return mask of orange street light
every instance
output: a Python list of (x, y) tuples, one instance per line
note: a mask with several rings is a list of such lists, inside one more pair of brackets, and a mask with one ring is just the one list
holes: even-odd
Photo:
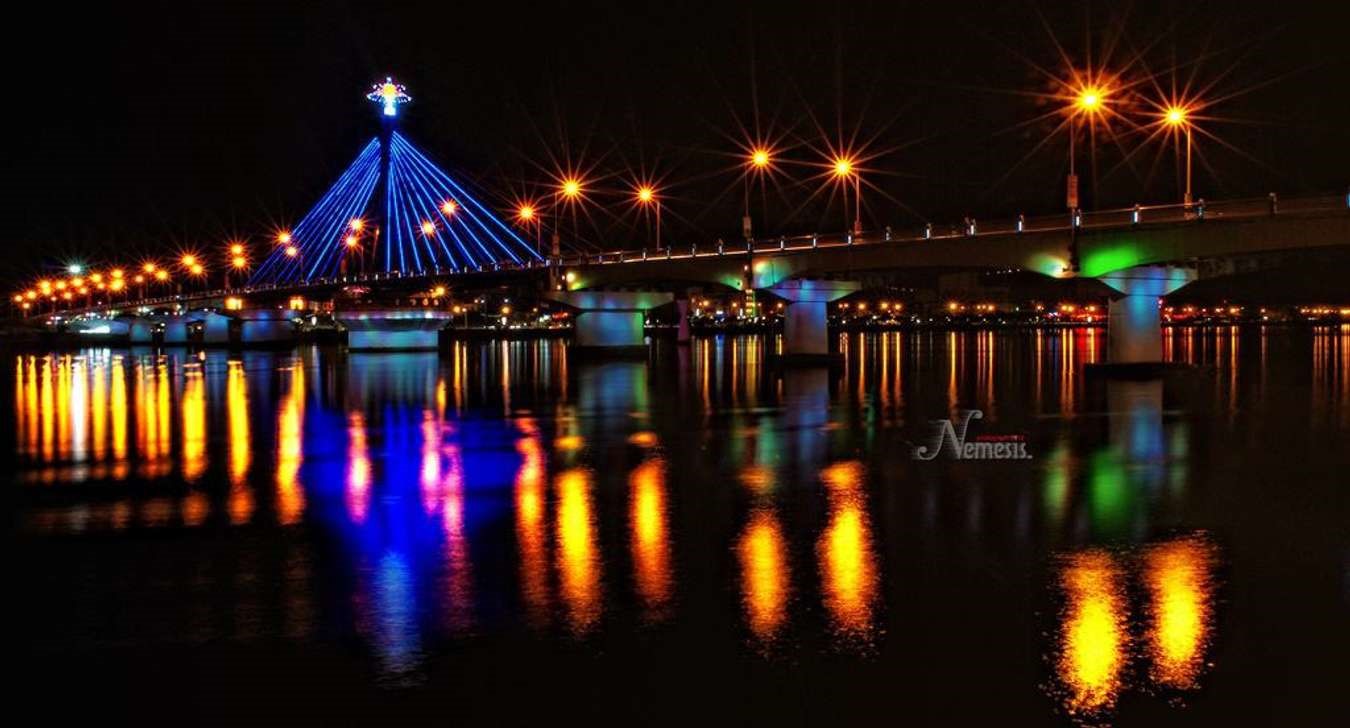
[(356, 233), (360, 232), (364, 229), (365, 221), (361, 218), (357, 217), (350, 220), (349, 225), (350, 230)]
[(191, 268), (197, 264), (196, 256), (192, 254), (184, 254), (180, 260), (181, 265), (186, 268)]
[(348, 248), (355, 248), (359, 243), (359, 238), (353, 234), (349, 234), (345, 239), (345, 243)]
[(234, 242), (229, 247), (230, 254), (234, 256), (241, 256), (244, 252), (244, 247), (242, 243)]
[(536, 250), (541, 252), (542, 246), (542, 217), (532, 202), (523, 202), (518, 205), (516, 212), (516, 219), (522, 226), (528, 228), (532, 223), (536, 229)]
[(1095, 85), (1091, 85), (1083, 87), (1079, 90), (1074, 100), (1075, 107), (1081, 112), (1092, 114), (1099, 112), (1103, 107), (1105, 96), (1105, 91), (1101, 88)]
[(1085, 83), (1072, 90), (1071, 98), (1069, 126), (1069, 172), (1066, 183), (1066, 204), (1071, 212), (1079, 208), (1078, 179), (1076, 172), (1076, 140), (1081, 117), (1087, 117), (1091, 120), (1104, 111), (1108, 90), (1105, 86), (1095, 83)]
[(832, 173), (836, 180), (843, 185), (844, 205), (847, 215), (848, 203), (848, 181), (852, 179), (854, 190), (854, 217), (852, 230), (855, 235), (860, 234), (861, 230), (860, 204), (860, 181), (861, 177), (855, 161), (852, 157), (845, 155), (838, 155), (832, 161)]
[[(751, 149), (748, 159), (748, 163), (751, 172), (762, 174), (768, 170), (772, 162), (772, 153), (767, 147), (757, 146)], [(751, 193), (751, 183), (750, 174), (743, 175), (745, 209), (743, 219), (743, 235), (748, 242), (753, 239), (753, 226), (750, 201)]]
[(574, 200), (580, 197), (582, 193), (582, 182), (578, 179), (569, 177), (563, 181), (560, 187), (561, 194), (567, 199)]
[(456, 202), (452, 200), (445, 200), (440, 207), (441, 213), (447, 217), (453, 216), (458, 211), (458, 206)]
[(152, 262), (145, 262), (142, 266), (142, 271), (147, 274), (154, 274), (158, 268), (156, 264)]
[(299, 255), (299, 249), (293, 245), (289, 245), (284, 249), (284, 253), (287, 257), (294, 258)]
[(292, 234), (287, 230), (282, 230), (277, 233), (276, 238), (277, 243), (281, 245), (289, 245), (292, 241)]
[(241, 255), (237, 255), (232, 258), (232, 266), (236, 269), (244, 269), (247, 265), (247, 259)]

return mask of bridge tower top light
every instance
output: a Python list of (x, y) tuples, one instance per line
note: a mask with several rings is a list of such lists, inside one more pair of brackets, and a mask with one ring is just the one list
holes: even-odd
[(399, 106), (412, 100), (405, 87), (395, 81), (389, 76), (383, 82), (374, 84), (370, 92), (366, 95), (367, 99), (382, 106), (382, 112), (385, 117), (395, 117)]

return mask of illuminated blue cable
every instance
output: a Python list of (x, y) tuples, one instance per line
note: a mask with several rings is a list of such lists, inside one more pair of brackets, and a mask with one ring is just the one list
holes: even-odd
[[(372, 139), (332, 186), (325, 193), (314, 207), (300, 222), (292, 233), (292, 238), (298, 242), (297, 247), (303, 250), (308, 245), (314, 245), (309, 238), (309, 231), (322, 219), (326, 218), (331, 208), (341, 200), (350, 196), (354, 180), (359, 180), (378, 160), (379, 143), (377, 139)], [(284, 248), (275, 249), (250, 278), (250, 285), (265, 282), (277, 283), (286, 282), (289, 278), (290, 269), (294, 267), (295, 259), (285, 255)]]
[(365, 175), (358, 182), (354, 192), (338, 213), (319, 240), (328, 240), (329, 244), (319, 250), (305, 277), (306, 280), (334, 275), (341, 269), (341, 262), (346, 253), (345, 237), (351, 220), (361, 216), (368, 205), (378, 181), (379, 175), (378, 163), (372, 165)]
[[(543, 257), (491, 212), (485, 208), (471, 195), (448, 175), (443, 172), (399, 134), (393, 133), (393, 143), (401, 146), (415, 163), (419, 164), (431, 174), (433, 178), (454, 189), (458, 194), (452, 193), (452, 197), (463, 197), (466, 209), (471, 206), (493, 223), (531, 257), (541, 261)], [(521, 262), (520, 257), (474, 214), (469, 216), (517, 263)]]
[[(460, 205), (464, 215), (494, 242), (499, 247), (503, 248), (512, 259), (519, 263), (518, 259), (495, 235), (473, 212), (467, 205)], [(428, 166), (423, 159), (422, 169), (437, 187), (446, 194), (453, 198), (457, 195), (447, 187), (444, 180), (449, 180), (437, 168)], [(466, 224), (465, 231), (469, 235), (480, 250), (488, 263), (494, 262), (496, 259), (472, 228)], [(464, 190), (460, 189), (461, 196), (465, 198), (474, 205), (482, 209), (475, 200), (463, 194)], [(483, 263), (479, 263), (476, 267), (481, 270)]]
[(435, 253), (427, 239), (427, 235), (421, 231), (421, 219), (415, 208), (412, 189), (408, 183), (408, 171), (402, 160), (395, 149), (393, 160), (393, 165), (397, 166), (399, 170), (400, 187), (398, 201), (404, 216), (409, 223), (410, 237), (409, 246), (413, 255), (414, 263), (419, 273), (424, 273), (426, 269), (423, 265), (419, 242), (426, 247), (433, 269), (435, 265)]
[[(358, 179), (345, 197), (336, 201), (323, 218), (317, 220), (314, 227), (317, 231), (307, 240), (302, 240), (302, 255), (297, 258), (297, 267), (302, 269), (306, 261), (313, 259), (308, 271), (303, 273), (302, 277), (306, 282), (313, 279), (318, 266), (336, 250), (340, 250), (342, 233), (352, 216), (352, 209), (359, 205), (362, 210), (366, 201), (361, 198), (364, 179)], [(371, 169), (377, 172), (379, 167), (372, 165)]]
[[(455, 256), (443, 238), (441, 232), (452, 232), (452, 221), (443, 214), (432, 193), (426, 186), (419, 170), (413, 168), (406, 170), (406, 175), (417, 187), (421, 193), (416, 199), (421, 203), (419, 206), (423, 215), (423, 219), (441, 222), (437, 227), (436, 242), (444, 253), (449, 267), (454, 270), (459, 268)], [(455, 236), (456, 244), (459, 240)]]
[(302, 259), (321, 249), (322, 237), (314, 232), (316, 227), (320, 228), (333, 217), (342, 200), (351, 196), (353, 180), (370, 169), (376, 168), (378, 155), (371, 153), (378, 149), (377, 141), (373, 140), (334, 187), (297, 226), (291, 233), (293, 242), (301, 254), (295, 257), (285, 256), (284, 249), (279, 249), (272, 254), (281, 262), (281, 269), (275, 277), (277, 282), (290, 282), (297, 278)]
[[(439, 204), (435, 206), (436, 215), (444, 225), (444, 229), (455, 243), (463, 257), (463, 261), (455, 266), (456, 270), (472, 267), (481, 267), (475, 261), (456, 228), (454, 216), (447, 216)], [(428, 180), (423, 170), (413, 167), (412, 176), (429, 199), (437, 196), (432, 188), (433, 182)], [(450, 254), (451, 262), (455, 262), (455, 255), (451, 253), (450, 247), (441, 242), (441, 246), (445, 247), (445, 253)], [(482, 251), (482, 245), (476, 238), (474, 242)], [(454, 196), (448, 196), (448, 200), (454, 201)], [(472, 235), (472, 231), (466, 229), (466, 234)], [(454, 203), (458, 208), (460, 203)], [(446, 197), (442, 193), (440, 197)]]

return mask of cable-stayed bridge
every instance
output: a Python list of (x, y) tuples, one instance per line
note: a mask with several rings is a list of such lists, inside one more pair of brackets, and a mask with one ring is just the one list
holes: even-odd
[(547, 254), (535, 249), (480, 199), (480, 194), (435, 163), (394, 127), (399, 107), (410, 99), (402, 87), (387, 79), (369, 94), (383, 108), (381, 129), (293, 229), (286, 230), (244, 286), (75, 307), (48, 313), (70, 327), (114, 320), (135, 342), (266, 343), (294, 335), (291, 320), (311, 310), (329, 310), (346, 329), (352, 347), (421, 348), (432, 346), (451, 315), (440, 296), (412, 296), (434, 282), (440, 288), (510, 283), (574, 308), (577, 345), (617, 350), (643, 347), (643, 314), (655, 306), (676, 304), (685, 331), (688, 289), (707, 287), (769, 291), (785, 302), (783, 354), (809, 358), (827, 355), (826, 304), (857, 290), (868, 271), (926, 268), (956, 270), (1021, 270), (1056, 278), (1093, 278), (1118, 291), (1109, 315), (1111, 360), (1122, 363), (1160, 361), (1158, 298), (1194, 281), (1207, 263), (1246, 256), (1350, 245), (1350, 197), (1344, 195), (1282, 200), (1275, 197), (1133, 208), (997, 221), (966, 220), (959, 225), (723, 242), (673, 242), (661, 248), (580, 254), (561, 250), (556, 239)]

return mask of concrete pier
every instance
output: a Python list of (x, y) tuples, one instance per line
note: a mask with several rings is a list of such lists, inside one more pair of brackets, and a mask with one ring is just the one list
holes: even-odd
[(1097, 278), (1123, 295), (1110, 301), (1108, 316), (1108, 366), (1098, 369), (1107, 373), (1136, 374), (1145, 375), (1160, 370), (1163, 365), (1161, 337), (1160, 299), (1196, 279), (1196, 273), (1193, 269), (1174, 266), (1140, 266), (1113, 272)]
[(336, 312), (333, 317), (347, 332), (347, 345), (350, 350), (363, 351), (401, 351), (434, 350), (438, 348), (440, 331), (448, 325), (452, 317), (451, 312), (435, 309), (391, 309), (366, 309)]
[(575, 340), (574, 346), (579, 352), (622, 356), (646, 355), (644, 324), (646, 312), (655, 307), (671, 303), (674, 299), (673, 294), (660, 292), (626, 291), (570, 291), (547, 293), (551, 299), (577, 309), (574, 320)]
[(860, 287), (857, 282), (832, 280), (788, 280), (780, 283), (768, 290), (788, 301), (783, 322), (782, 350), (778, 359), (784, 363), (815, 363), (828, 362), (832, 357), (829, 346), (827, 305), (832, 302), (858, 291)]

